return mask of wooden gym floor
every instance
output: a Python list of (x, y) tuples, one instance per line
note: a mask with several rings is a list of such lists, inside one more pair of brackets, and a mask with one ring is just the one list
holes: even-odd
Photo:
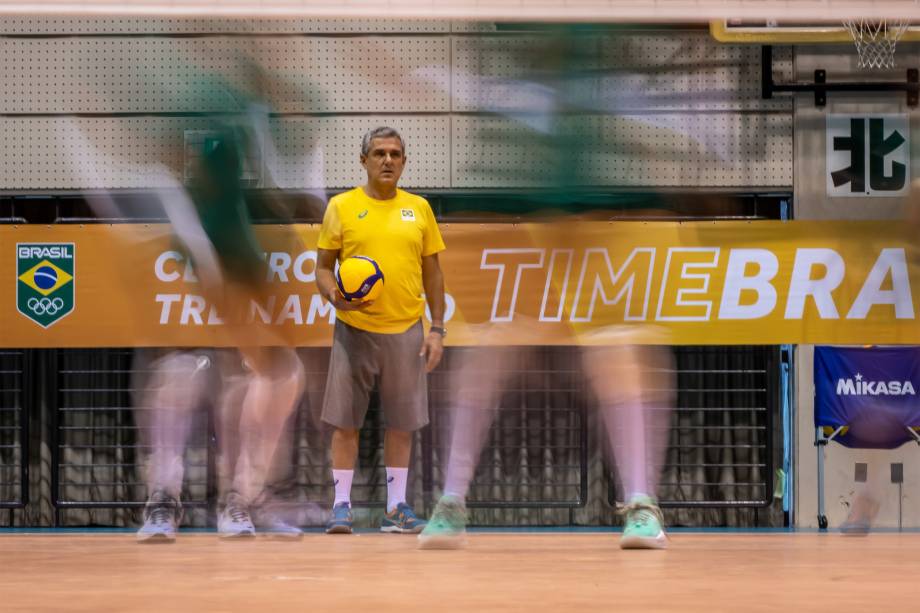
[(213, 534), (185, 534), (173, 545), (137, 545), (132, 534), (0, 534), (0, 611), (243, 611), (275, 613), (282, 611), (441, 612), (452, 611), (834, 611), (917, 611), (916, 589), (920, 581), (920, 533), (881, 533), (862, 538), (829, 533), (676, 533), (667, 551), (620, 551), (616, 534), (604, 533), (471, 533), (467, 549), (452, 551), (418, 551), (413, 537), (373, 534), (334, 536), (311, 534), (294, 543), (260, 540), (221, 543)]

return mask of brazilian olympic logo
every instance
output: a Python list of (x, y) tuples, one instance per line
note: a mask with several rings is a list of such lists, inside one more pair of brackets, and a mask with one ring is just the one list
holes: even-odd
[(17, 309), (19, 313), (46, 329), (73, 311), (75, 306), (75, 243), (20, 243), (16, 245), (17, 269), (17, 287), (16, 291)]

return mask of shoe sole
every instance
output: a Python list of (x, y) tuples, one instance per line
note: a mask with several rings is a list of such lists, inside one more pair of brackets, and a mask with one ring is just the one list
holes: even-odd
[(137, 536), (137, 542), (143, 544), (169, 544), (175, 542), (176, 538), (176, 535), (158, 534), (151, 534), (153, 535)]
[(405, 528), (401, 528), (395, 525), (393, 526), (381, 526), (380, 531), (384, 533), (403, 534), (420, 534), (424, 529), (424, 525), (414, 528), (409, 529)]
[(326, 534), (352, 534), (353, 530), (351, 526), (347, 526), (337, 525), (338, 526), (333, 526), (326, 529)]
[(267, 540), (282, 541), (296, 541), (301, 540), (304, 536), (302, 532), (298, 533), (275, 532), (265, 531), (258, 531), (258, 535)]
[(255, 538), (256, 535), (255, 532), (245, 531), (246, 532), (234, 533), (227, 533), (218, 535), (221, 540), (233, 541), (234, 540), (247, 540)]
[(666, 535), (662, 532), (655, 537), (645, 537), (631, 536), (623, 537), (620, 542), (620, 549), (666, 549), (668, 544)]
[(465, 533), (454, 535), (424, 535), (423, 533), (418, 536), (418, 548), (426, 550), (451, 550), (464, 548), (467, 545)]

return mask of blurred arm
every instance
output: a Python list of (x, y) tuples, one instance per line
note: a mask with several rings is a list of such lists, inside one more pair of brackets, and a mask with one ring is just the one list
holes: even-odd
[(169, 220), (172, 232), (188, 250), (194, 264), (195, 272), (205, 288), (211, 291), (219, 290), (223, 283), (223, 276), (218, 256), (202, 224), (195, 205), (185, 188), (165, 169), (161, 167), (159, 181), (169, 186), (156, 189), (157, 196)]

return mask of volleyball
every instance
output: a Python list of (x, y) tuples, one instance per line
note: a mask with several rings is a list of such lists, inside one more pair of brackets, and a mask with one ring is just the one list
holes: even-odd
[(384, 276), (378, 264), (371, 258), (364, 256), (353, 256), (346, 259), (340, 264), (336, 277), (338, 289), (346, 301), (361, 302), (375, 300), (380, 296), (384, 285)]

